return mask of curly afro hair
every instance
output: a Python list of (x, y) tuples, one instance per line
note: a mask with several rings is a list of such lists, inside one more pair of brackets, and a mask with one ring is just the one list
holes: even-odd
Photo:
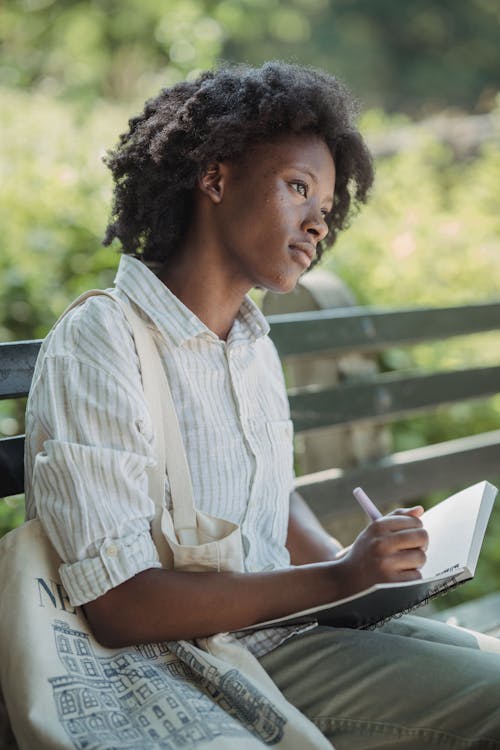
[(211, 161), (237, 160), (249, 146), (286, 134), (314, 134), (322, 138), (330, 149), (336, 168), (334, 208), (326, 217), (329, 231), (318, 250), (318, 260), (325, 247), (333, 245), (339, 231), (345, 228), (354, 209), (364, 202), (373, 180), (372, 158), (354, 123), (356, 108), (350, 93), (335, 77), (310, 68), (279, 62), (269, 62), (258, 68), (247, 66), (226, 66), (202, 74), (193, 82), (184, 82), (162, 90), (158, 96), (147, 101), (143, 113), (129, 121), (129, 131), (121, 135), (116, 150), (109, 151), (105, 160), (113, 175), (115, 185), (112, 213), (104, 239), (105, 246), (118, 237), (124, 253), (134, 255), (149, 263), (164, 263), (172, 257), (182, 240), (184, 228), (189, 224), (193, 192), (198, 176)]

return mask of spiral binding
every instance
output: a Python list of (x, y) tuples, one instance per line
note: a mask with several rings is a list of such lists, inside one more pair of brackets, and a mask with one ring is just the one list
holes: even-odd
[(383, 625), (393, 619), (398, 619), (405, 615), (414, 611), (420, 607), (425, 605), (432, 599), (442, 596), (449, 591), (454, 589), (461, 584), (465, 583), (465, 579), (459, 580), (454, 575), (443, 583), (432, 588), (427, 596), (408, 607), (392, 615), (383, 618), (374, 622), (368, 622), (365, 624), (357, 626), (358, 629), (371, 630), (375, 630)]

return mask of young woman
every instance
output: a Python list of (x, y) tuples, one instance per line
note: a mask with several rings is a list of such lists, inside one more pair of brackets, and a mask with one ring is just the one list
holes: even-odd
[[(30, 397), (27, 414), (28, 517), (38, 514), (64, 563), (60, 573), (73, 605), (82, 604), (98, 641), (114, 647), (141, 642), (188, 639), (234, 630), (349, 595), (377, 582), (415, 580), (425, 559), (427, 537), (419, 518), (423, 509), (401, 510), (370, 524), (345, 551), (322, 528), (293, 488), (292, 432), (280, 363), (269, 337), (266, 321), (247, 295), (252, 286), (287, 293), (343, 229), (357, 204), (365, 201), (373, 178), (370, 155), (353, 122), (354, 110), (349, 94), (335, 78), (320, 72), (281, 63), (269, 63), (260, 68), (224, 68), (160, 92), (131, 123), (107, 161), (115, 181), (114, 207), (105, 242), (119, 238), (123, 251), (115, 283), (117, 295), (131, 302), (152, 330), (173, 393), (199, 509), (240, 524), (245, 558), (245, 572), (184, 572), (162, 569), (149, 531), (154, 505), (147, 492), (146, 469), (153, 460), (153, 427), (144, 399), (132, 334), (119, 308), (107, 298), (93, 298), (64, 318), (51, 336)], [(240, 636), (291, 701), (308, 715), (338, 748), (500, 748), (500, 649), (494, 641), (416, 618), (405, 618), (372, 632), (307, 626), (270, 629)], [(43, 447), (28, 438), (37, 428), (47, 437)]]

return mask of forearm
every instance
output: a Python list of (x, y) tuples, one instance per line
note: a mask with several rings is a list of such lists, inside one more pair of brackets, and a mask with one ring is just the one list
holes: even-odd
[(418, 517), (423, 512), (422, 508), (395, 511), (392, 515), (374, 521), (364, 529), (344, 554), (336, 560), (303, 565), (269, 572), (253, 573), (190, 573), (153, 568), (144, 571), (85, 606), (85, 611), (96, 637), (104, 646), (117, 647), (142, 642), (188, 639), (234, 630), (346, 597), (380, 582), (401, 582), (419, 579), (429, 538)]
[(290, 496), (290, 507), (288, 533), (286, 545), (289, 551), (292, 564), (297, 565), (303, 565), (309, 563), (334, 560), (342, 548), (341, 544), (326, 531), (304, 500), (297, 491), (293, 491)]
[(170, 571), (162, 569), (148, 569), (85, 606), (85, 611), (97, 639), (105, 646), (118, 647), (136, 643), (195, 638), (237, 629), (341, 598), (345, 595), (347, 583), (340, 563), (322, 563), (263, 573), (197, 573)]

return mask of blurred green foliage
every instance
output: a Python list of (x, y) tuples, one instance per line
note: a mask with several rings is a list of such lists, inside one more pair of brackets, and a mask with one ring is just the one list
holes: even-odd
[[(0, 7), (0, 93), (1, 97), (0, 188), (0, 341), (43, 337), (68, 302), (86, 288), (111, 286), (118, 261), (117, 249), (100, 246), (111, 198), (111, 184), (101, 157), (126, 127), (127, 118), (161, 87), (195, 75), (219, 59), (259, 63), (270, 58), (282, 58), (319, 66), (344, 78), (370, 109), (361, 123), (368, 140), (411, 122), (396, 112), (418, 115), (452, 108), (492, 111), (500, 78), (500, 7), (497, 0), (325, 0), (19, 0), (4, 0)], [(498, 186), (500, 182), (500, 147), (494, 141), (460, 159), (423, 126), (416, 134), (411, 149), (377, 161), (377, 177), (371, 201), (323, 263), (349, 283), (361, 303), (385, 306), (444, 305), (498, 299), (500, 288)], [(394, 446), (400, 450), (499, 427), (500, 402), (498, 398), (439, 410), (431, 418), (419, 416), (394, 425)], [(380, 363), (385, 369), (442, 368), (498, 363), (499, 334), (492, 334), (388, 352)], [(453, 595), (458, 599), (498, 587), (500, 580), (500, 510), (493, 518), (476, 580)], [(23, 430), (23, 403), (0, 402), (0, 437)], [(22, 497), (0, 505), (0, 535), (22, 519)]]
[[(297, 0), (289, 4), (295, 14), (303, 13), (301, 24), (296, 20), (293, 28), (297, 30), (296, 49), (291, 53), (298, 62), (316, 65), (337, 75), (349, 83), (368, 107), (382, 107), (385, 111), (404, 112), (421, 115), (451, 107), (489, 110), (498, 89), (500, 61), (500, 6), (497, 0), (365, 0)], [(290, 54), (289, 48), (272, 29), (266, 34), (263, 28), (260, 40), (228, 38), (225, 48), (230, 58), (243, 59), (257, 63), (266, 58)], [(282, 28), (285, 22), (280, 20), (275, 28)]]
[(345, 79), (367, 105), (420, 114), (445, 108), (489, 109), (498, 88), (500, 73), (500, 7), (497, 0), (303, 0), (77, 0), (5, 0), (0, 6), (0, 41), (2, 45), (0, 81), (15, 87), (41, 87), (49, 94), (73, 99), (85, 106), (93, 106), (97, 98), (140, 99), (155, 93), (157, 89), (212, 65), (217, 58), (255, 63), (276, 57), (316, 65)]
[[(415, 132), (412, 149), (377, 162), (376, 178), (370, 203), (340, 240), (327, 265), (349, 283), (362, 303), (406, 305), (458, 304), (498, 297), (500, 286), (500, 265), (498, 261), (498, 239), (500, 235), (500, 214), (498, 210), (497, 195), (500, 176), (500, 149), (498, 140), (488, 143), (475, 155), (457, 161), (450, 148), (439, 142), (424, 128)], [(382, 126), (390, 133), (391, 119), (368, 113), (363, 128), (369, 137), (371, 124), (378, 129)], [(500, 119), (500, 109), (493, 116)]]
[(144, 99), (162, 86), (196, 76), (199, 71), (211, 67), (216, 59), (225, 56), (225, 46), (229, 39), (258, 45), (266, 39), (282, 43), (283, 52), (290, 56), (296, 43), (303, 40), (302, 26), (308, 26), (325, 4), (319, 0), (291, 3), (284, 0), (168, 0), (161, 2), (152, 0), (5, 0), (0, 10), (0, 24), (3, 46), (3, 59), (0, 77), (6, 84), (24, 88), (36, 86), (51, 94), (78, 101), (82, 105), (94, 104), (97, 97), (117, 99)]
[(116, 262), (116, 252), (100, 247), (110, 196), (110, 184), (101, 158), (107, 147), (114, 143), (126, 122), (126, 115), (116, 106), (102, 104), (98, 111), (80, 118), (75, 109), (40, 92), (29, 92), (6, 89), (2, 91), (1, 125), (3, 134), (1, 161), (3, 178), (0, 183), (0, 223), (2, 234), (0, 314), (0, 339), (8, 340), (43, 336), (70, 298), (91, 284), (110, 285), (113, 278), (110, 270)]
[(17, 496), (5, 499), (0, 505), (0, 537), (23, 522), (24, 518), (24, 496), (22, 495)]

